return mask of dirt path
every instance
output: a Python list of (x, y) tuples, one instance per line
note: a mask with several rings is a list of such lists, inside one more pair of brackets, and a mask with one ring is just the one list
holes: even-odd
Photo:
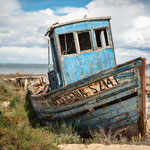
[(62, 150), (150, 150), (150, 146), (142, 145), (125, 145), (127, 144), (122, 145), (116, 144), (110, 145), (94, 144), (87, 145), (81, 144), (66, 144), (64, 145), (59, 145), (58, 147)]

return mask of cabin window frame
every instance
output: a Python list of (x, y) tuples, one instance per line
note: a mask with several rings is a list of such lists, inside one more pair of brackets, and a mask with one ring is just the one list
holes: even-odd
[[(110, 37), (108, 29), (109, 31), (109, 28), (107, 27), (101, 27), (99, 28), (95, 28), (93, 29), (95, 40), (96, 49), (109, 48), (113, 45), (111, 44), (112, 42), (111, 43), (110, 39), (109, 35)], [(108, 46), (106, 45), (105, 47), (103, 44), (103, 39), (102, 38), (100, 39), (102, 44), (102, 46), (100, 47), (97, 46), (97, 41), (96, 34), (96, 30), (103, 30), (106, 29), (106, 33), (108, 42)]]
[[(74, 55), (78, 54), (77, 49), (77, 48), (76, 44), (77, 46), (76, 41), (75, 32), (73, 31), (74, 32), (69, 32), (60, 34), (57, 34), (58, 43), (60, 44), (58, 44), (59, 46), (58, 45), (60, 52), (61, 56), (65, 56)], [(62, 54), (61, 47), (60, 38), (59, 37), (60, 35), (71, 34), (72, 33), (73, 35), (73, 36), (75, 47), (75, 53), (67, 54), (69, 53), (65, 54)]]
[[(50, 71), (55, 70), (56, 70), (57, 66), (56, 64), (56, 60), (57, 58), (56, 57), (58, 56), (54, 56), (57, 55), (57, 46), (55, 42), (55, 39), (53, 35), (51, 35), (50, 38), (50, 50), (51, 48), (50, 52), (52, 56), (50, 59), (52, 58), (53, 65), (53, 69)], [(56, 54), (54, 54), (54, 53), (55, 53)], [(50, 57), (50, 56), (49, 55), (49, 57)]]
[[(86, 52), (93, 51), (93, 43), (91, 30), (86, 30), (82, 31), (76, 31), (77, 35), (77, 39), (78, 43), (77, 41), (79, 49), (80, 53), (85, 53)], [(81, 51), (79, 39), (79, 35), (80, 33), (84, 33), (85, 32), (89, 32), (90, 41), (91, 45), (91, 49), (83, 50)]]

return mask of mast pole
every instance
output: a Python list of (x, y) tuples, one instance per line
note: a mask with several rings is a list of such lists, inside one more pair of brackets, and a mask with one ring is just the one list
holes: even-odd
[(50, 72), (50, 40), (48, 40), (48, 72)]

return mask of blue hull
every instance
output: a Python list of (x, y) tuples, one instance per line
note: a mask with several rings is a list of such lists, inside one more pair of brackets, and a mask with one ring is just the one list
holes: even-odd
[(93, 130), (102, 127), (109, 129), (115, 130), (119, 128), (123, 128), (128, 127), (129, 133), (132, 129), (133, 134), (140, 132), (144, 134), (146, 129), (145, 124), (146, 117), (145, 104), (145, 59), (139, 58), (129, 62), (101, 72), (79, 81), (40, 96), (37, 96), (30, 94), (30, 98), (34, 109), (38, 117), (45, 122), (54, 122), (60, 120), (64, 120), (65, 122), (73, 124), (76, 128), (83, 131), (87, 131), (89, 128)]

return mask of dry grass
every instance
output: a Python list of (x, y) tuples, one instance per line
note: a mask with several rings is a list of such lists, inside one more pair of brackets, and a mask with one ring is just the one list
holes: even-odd
[(83, 142), (87, 144), (93, 143), (110, 144), (114, 143), (113, 144), (117, 143), (119, 144), (147, 144), (146, 140), (143, 138), (141, 143), (139, 141), (139, 140), (138, 136), (134, 138), (134, 143), (132, 143), (132, 140), (127, 138), (124, 134), (124, 129), (116, 131), (115, 133), (110, 130), (111, 131), (107, 132), (102, 128), (99, 128), (99, 131), (90, 131), (90, 138), (85, 138), (87, 139), (82, 140), (82, 138), (74, 129), (71, 125), (66, 125), (65, 123), (61, 123), (61, 125), (56, 124), (55, 126), (51, 126), (43, 127), (40, 126), (40, 121), (36, 116), (34, 111), (32, 110), (30, 102), (25, 100), (26, 91), (21, 90), (16, 93), (17, 92), (12, 90), (14, 89), (11, 84), (6, 83), (2, 81), (0, 81), (0, 98), (1, 102), (6, 101), (10, 101), (10, 106), (6, 109), (0, 108), (0, 149), (4, 150), (5, 149), (49, 149), (54, 150), (58, 148), (51, 143), (55, 143), (57, 144), (76, 143), (81, 143)]
[[(13, 93), (10, 96), (9, 100), (8, 99), (7, 94), (3, 96), (7, 99), (5, 100), (9, 101), (10, 101), (10, 103), (9, 107), (5, 108), (0, 108), (0, 149), (5, 150), (9, 149), (13, 150), (17, 149), (20, 150), (24, 149), (43, 150), (47, 150), (51, 149), (54, 150), (58, 149), (57, 147), (52, 144), (52, 141), (53, 137), (49, 132), (45, 131), (44, 131), (40, 128), (33, 128), (30, 124), (30, 122), (28, 116), (28, 111), (26, 111), (25, 106), (25, 100), (20, 98), (19, 93), (17, 96), (16, 92), (10, 91)], [(8, 85), (5, 83), (0, 85), (1, 88), (5, 88), (10, 85)], [(9, 91), (4, 93), (8, 93), (9, 95)]]
[(5, 101), (11, 100), (9, 99), (12, 98), (13, 95), (11, 86), (10, 86), (6, 84), (4, 83), (6, 82), (0, 81), (0, 102)]
[(150, 146), (150, 138), (149, 138), (145, 136), (142, 136), (141, 139), (138, 132), (136, 136), (130, 137), (128, 136), (126, 130), (127, 132), (128, 127), (124, 128), (122, 128), (115, 131), (112, 131), (111, 129), (108, 131), (104, 130), (104, 128), (99, 128), (99, 130), (93, 131), (90, 130), (90, 134), (91, 138), (85, 139), (85, 144), (99, 143), (102, 144), (106, 145), (115, 144), (119, 144), (136, 145), (145, 145)]
[(75, 130), (72, 126), (71, 124), (65, 124), (65, 122), (61, 121), (61, 123), (57, 123), (54, 125), (50, 125), (46, 127), (44, 127), (44, 130), (50, 132), (52, 134), (54, 138), (53, 137), (53, 142), (57, 144), (66, 144), (81, 143), (81, 137)]
[(129, 143), (129, 139), (125, 136), (124, 132), (126, 129), (127, 128), (123, 128), (119, 130), (115, 131), (115, 132), (110, 129), (109, 131), (104, 130), (104, 128), (99, 128), (99, 130), (93, 131), (90, 130), (90, 132), (89, 130), (91, 138), (85, 140), (85, 143), (94, 143), (109, 144), (125, 144)]
[[(30, 102), (25, 100), (26, 92), (26, 91), (21, 90), (17, 92), (12, 90), (11, 84), (6, 83), (2, 81), (0, 81), (4, 84), (1, 84), (1, 88), (10, 88), (6, 94), (2, 93), (5, 100), (10, 101), (10, 103), (9, 107), (5, 108), (0, 108), (0, 149), (21, 149), (19, 150), (26, 149), (31, 149), (36, 150), (40, 149), (45, 150), (50, 150), (48, 149), (54, 150), (58, 149), (57, 147), (52, 144), (54, 143), (58, 144), (63, 143), (79, 143), (81, 140), (80, 136), (75, 131), (72, 127), (73, 126), (68, 126), (67, 127), (65, 123), (62, 123), (60, 127), (59, 125), (44, 127), (40, 127), (40, 121), (36, 116), (34, 111), (32, 110)], [(8, 98), (9, 93), (10, 94), (10, 98), (8, 100)]]

